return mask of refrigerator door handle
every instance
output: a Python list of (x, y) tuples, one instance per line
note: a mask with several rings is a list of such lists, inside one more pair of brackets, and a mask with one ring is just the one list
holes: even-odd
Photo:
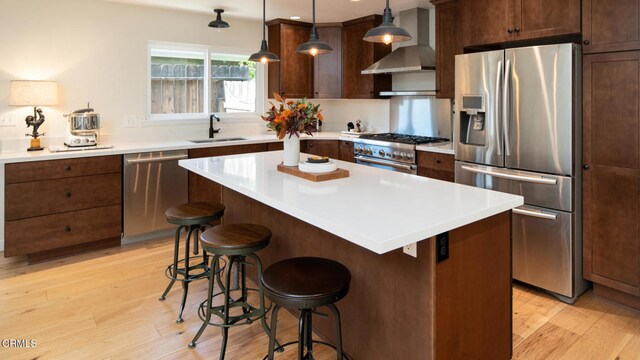
[(495, 112), (495, 129), (497, 136), (496, 135), (497, 147), (497, 155), (502, 157), (502, 151), (503, 147), (502, 143), (503, 135), (503, 131), (501, 131), (500, 120), (501, 111), (500, 106), (500, 93), (503, 75), (502, 66), (502, 61), (498, 61), (497, 68), (498, 69), (496, 82), (494, 102)]
[(524, 175), (494, 171), (466, 165), (460, 166), (464, 170), (475, 173), (501, 178), (520, 181), (540, 184), (553, 185), (557, 184), (557, 179), (540, 176), (530, 175)]
[(527, 207), (523, 206), (524, 207), (520, 207), (512, 209), (513, 213), (521, 215), (534, 217), (549, 220), (556, 220), (557, 218), (557, 214), (540, 210), (535, 209), (531, 209)]
[(510, 88), (511, 66), (511, 60), (507, 59), (506, 61), (504, 78), (502, 111), (503, 123), (504, 138), (505, 146), (505, 155), (510, 157), (510, 144), (509, 129), (510, 117), (509, 110)]

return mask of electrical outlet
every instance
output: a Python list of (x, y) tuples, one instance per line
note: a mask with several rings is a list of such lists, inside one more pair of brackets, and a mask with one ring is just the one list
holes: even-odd
[(12, 118), (6, 116), (0, 118), (0, 127), (15, 127), (16, 125)]
[(137, 127), (138, 125), (138, 121), (137, 116), (133, 115), (125, 115), (124, 118), (124, 127), (126, 128), (130, 128)]
[(412, 243), (408, 245), (405, 245), (403, 248), (403, 252), (408, 255), (413, 256), (411, 257), (417, 258), (417, 243)]
[(446, 232), (436, 236), (436, 262), (439, 263), (449, 258), (449, 236), (448, 232)]

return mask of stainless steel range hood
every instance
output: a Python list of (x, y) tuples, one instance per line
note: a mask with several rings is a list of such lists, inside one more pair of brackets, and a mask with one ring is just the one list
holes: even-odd
[(436, 59), (435, 52), (429, 45), (429, 10), (420, 8), (416, 8), (400, 12), (399, 17), (399, 25), (407, 30), (414, 38), (406, 43), (400, 43), (400, 47), (395, 50), (360, 73), (365, 74), (402, 73), (422, 71), (434, 71)]

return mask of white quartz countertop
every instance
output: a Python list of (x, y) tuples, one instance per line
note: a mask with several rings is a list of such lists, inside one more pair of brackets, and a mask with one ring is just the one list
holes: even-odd
[[(275, 142), (279, 142), (274, 133), (255, 135), (245, 136), (232, 136), (235, 137), (241, 137), (246, 140), (230, 141), (225, 141), (206, 143), (194, 143), (188, 140), (160, 141), (142, 141), (118, 143), (107, 143), (114, 146), (108, 149), (90, 149), (82, 151), (54, 152), (50, 152), (47, 147), (44, 150), (31, 152), (25, 150), (15, 151), (8, 151), (0, 152), (0, 164), (7, 163), (13, 163), (48, 160), (57, 160), (71, 158), (128, 154), (133, 153), (179, 150), (250, 144)], [(341, 140), (352, 141), (355, 136), (346, 136), (338, 132), (321, 132), (316, 133), (312, 136), (302, 135), (302, 139)], [(451, 143), (442, 143), (431, 146), (418, 146), (416, 150), (453, 154), (453, 148)], [(218, 136), (214, 139), (224, 139), (226, 136)]]
[(282, 160), (282, 151), (183, 160), (179, 162), (181, 166), (215, 182), (374, 252), (382, 254), (503, 212), (523, 204), (523, 197), (375, 168), (367, 166), (338, 161), (338, 167), (350, 170), (350, 176), (346, 178), (316, 183), (277, 171), (276, 167)]
[(424, 151), (438, 153), (454, 155), (454, 151), (453, 144), (452, 142), (445, 142), (441, 143), (438, 143), (422, 145), (417, 145), (416, 148), (417, 151)]

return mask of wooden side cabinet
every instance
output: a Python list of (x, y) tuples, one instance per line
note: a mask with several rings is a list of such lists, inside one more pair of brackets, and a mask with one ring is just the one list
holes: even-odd
[(417, 151), (417, 155), (418, 175), (445, 181), (454, 182), (455, 178), (454, 159), (453, 155), (430, 152), (422, 151)]
[(612, 300), (622, 302), (629, 306), (640, 307), (640, 192), (640, 51), (587, 55), (583, 57), (583, 237), (584, 244), (583, 265), (584, 278), (594, 282), (594, 293), (603, 294), (603, 288)]
[(318, 24), (317, 29), (318, 35), (321, 40), (327, 43), (334, 49), (333, 53), (323, 55), (314, 57), (314, 98), (325, 99), (338, 99), (342, 98), (342, 24)]
[(455, 98), (455, 55), (464, 53), (464, 32), (459, 30), (465, 27), (460, 25), (464, 23), (464, 4), (463, 0), (431, 0), (432, 4), (435, 5), (436, 19), (436, 98)]
[[(221, 192), (222, 186), (216, 183), (192, 172), (188, 173), (188, 194), (189, 202), (211, 202), (222, 203)], [(196, 158), (231, 155), (267, 151), (269, 147), (267, 143), (255, 144), (217, 147), (193, 149), (189, 150), (189, 158)]]
[(301, 151), (310, 154), (320, 156), (326, 156), (333, 159), (339, 159), (339, 147), (338, 140), (328, 140), (312, 139), (308, 139), (301, 142)]
[(583, 44), (583, 53), (611, 52), (615, 51), (640, 50), (640, 0), (582, 0)]
[(343, 23), (342, 36), (342, 46), (343, 50), (342, 65), (342, 94), (343, 98), (354, 99), (366, 99), (379, 98), (381, 91), (391, 91), (391, 75), (384, 74), (374, 75), (362, 75), (361, 72), (377, 61), (391, 52), (391, 45), (378, 44), (364, 41), (363, 38), (367, 31), (381, 24), (383, 18), (377, 14), (353, 20)]
[(466, 0), (466, 6), (465, 17), (469, 19), (466, 31), (467, 39), (464, 46), (477, 46), (524, 40), (546, 38), (566, 35), (577, 34), (581, 33), (581, 0), (567, 0), (563, 1), (551, 0), (488, 0), (484, 1)]
[(339, 160), (355, 163), (355, 158), (354, 145), (352, 141), (340, 140), (339, 141)]
[(5, 165), (5, 257), (27, 255), (30, 263), (91, 250), (119, 245), (122, 232), (122, 156), (94, 157), (9, 164)]
[(280, 61), (269, 63), (268, 68), (269, 72), (268, 77), (268, 97), (271, 98), (273, 93), (277, 93), (288, 98), (313, 98), (314, 94), (313, 74), (314, 72), (314, 62), (313, 57), (304, 54), (300, 54), (296, 52), (298, 46), (308, 41), (310, 36), (311, 24), (283, 19), (275, 19), (267, 22), (268, 32), (269, 50), (280, 57)]

